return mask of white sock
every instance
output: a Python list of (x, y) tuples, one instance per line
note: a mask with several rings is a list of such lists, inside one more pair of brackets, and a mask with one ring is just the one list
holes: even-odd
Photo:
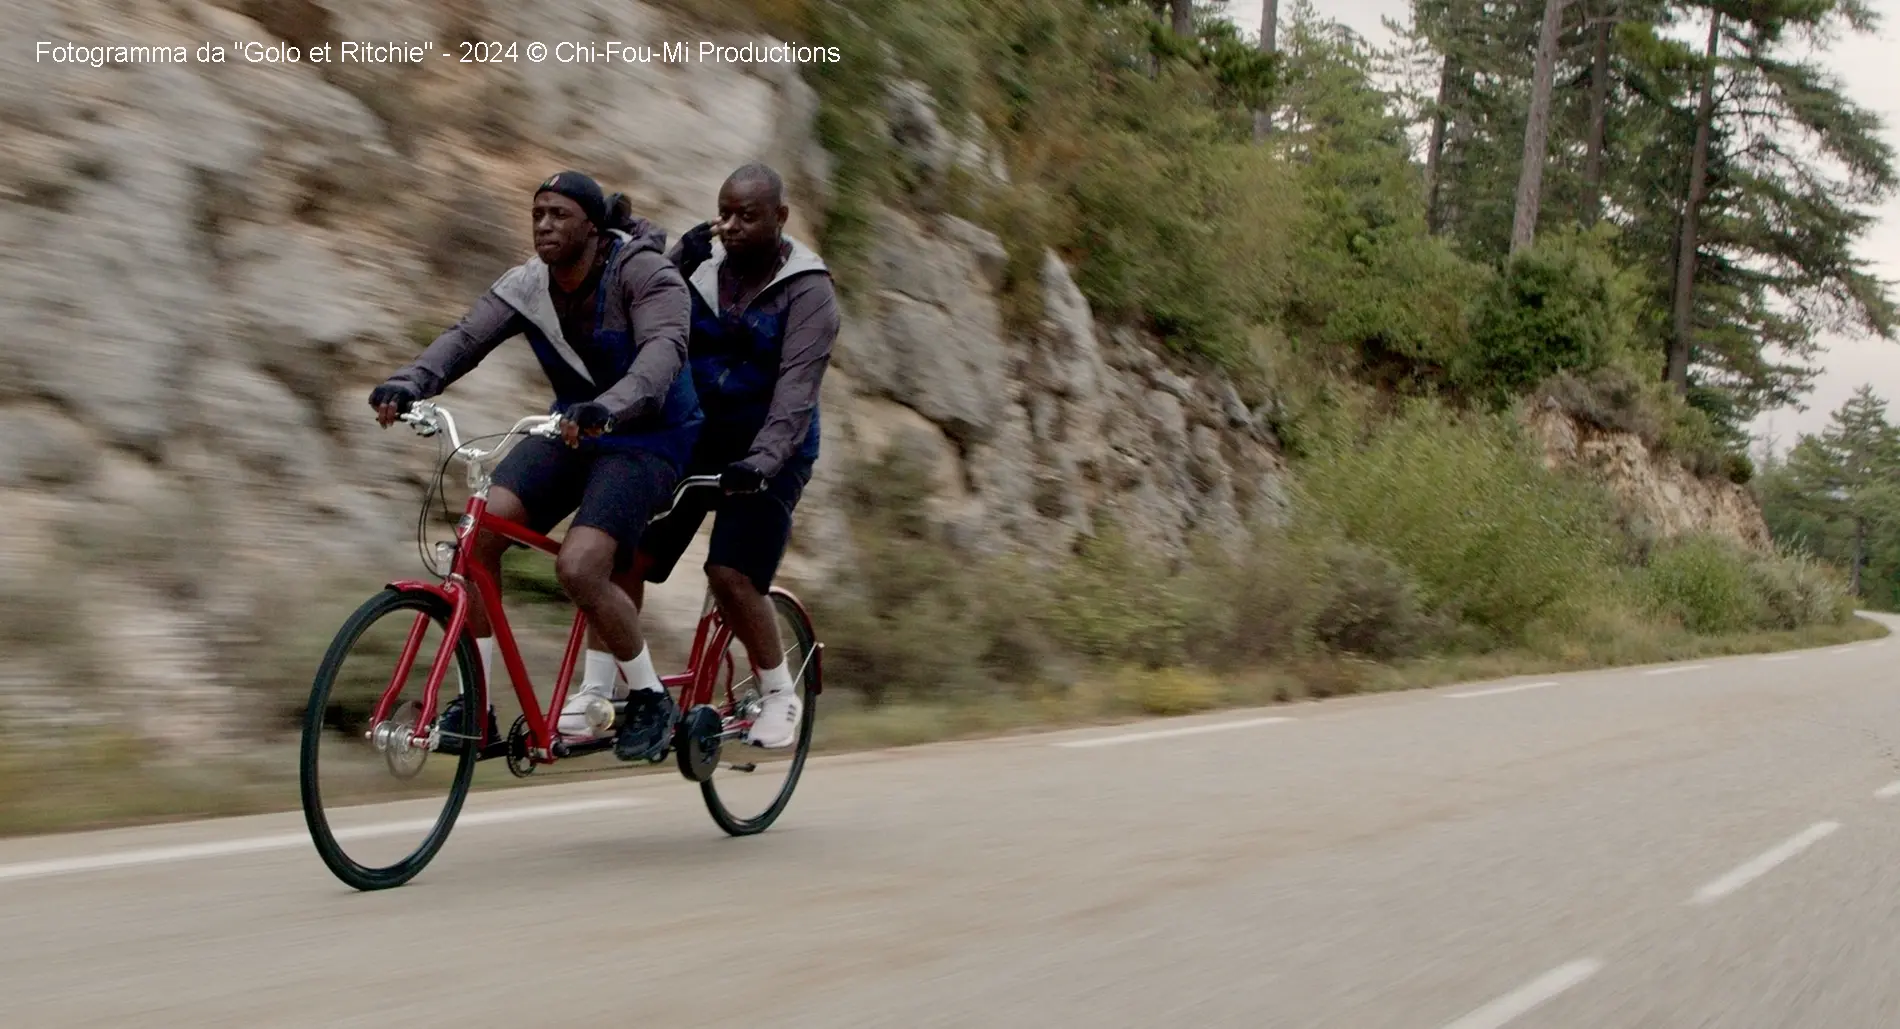
[(632, 688), (659, 692), (665, 690), (651, 660), (650, 648), (644, 646), (632, 659), (619, 663), (620, 669), (626, 676)]
[(589, 649), (585, 653), (585, 660), (582, 681), (582, 687), (612, 686), (616, 685), (618, 666), (611, 652)]
[(484, 680), (492, 688), (494, 681), (492, 670), (494, 663), (496, 640), (493, 636), (475, 638), (483, 672)]
[(790, 675), (788, 666), (786, 662), (781, 661), (777, 666), (758, 672), (764, 692), (769, 693), (781, 693), (794, 691), (794, 683)]

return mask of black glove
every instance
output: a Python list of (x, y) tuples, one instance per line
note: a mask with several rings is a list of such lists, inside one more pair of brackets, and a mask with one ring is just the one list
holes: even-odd
[(762, 490), (765, 484), (765, 475), (742, 463), (735, 463), (728, 466), (721, 474), (720, 483), (723, 491), (727, 493), (753, 493)]
[(714, 223), (708, 220), (682, 234), (679, 261), (679, 268), (683, 276), (690, 277), (699, 266), (710, 257)]
[(386, 383), (373, 389), (369, 396), (369, 405), (373, 408), (381, 409), (385, 404), (396, 404), (398, 414), (406, 413), (412, 405), (420, 399), (419, 393), (410, 386), (394, 383)]
[(606, 431), (611, 427), (613, 419), (609, 410), (605, 405), (594, 401), (590, 401), (573, 405), (566, 411), (565, 418), (583, 432)]

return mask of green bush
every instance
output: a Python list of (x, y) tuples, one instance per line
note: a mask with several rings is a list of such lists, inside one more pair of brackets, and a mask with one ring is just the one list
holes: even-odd
[(1179, 662), (1184, 655), (1191, 613), (1175, 579), (1162, 564), (1134, 545), (1116, 527), (1108, 526), (1084, 542), (1074, 560), (1059, 570), (1054, 577), (1055, 598), (1047, 610), (1049, 628), (1056, 640), (1077, 654), (1101, 661), (1134, 663), (1153, 668)]
[(1767, 612), (1750, 559), (1732, 542), (1707, 535), (1699, 534), (1679, 538), (1659, 547), (1646, 570), (1645, 581), (1653, 606), (1662, 614), (1678, 618), (1687, 630), (1701, 634), (1734, 633), (1756, 628), (1765, 620)]
[(1313, 621), (1312, 631), (1316, 641), (1335, 651), (1383, 661), (1416, 655), (1429, 641), (1431, 621), (1424, 610), (1417, 585), (1405, 569), (1377, 550), (1339, 541), (1321, 549), (1324, 599)]
[(846, 471), (845, 501), (858, 550), (860, 578), (853, 589), (835, 589), (814, 597), (814, 618), (828, 626), (827, 672), (835, 681), (875, 704), (889, 698), (943, 697), (991, 688), (998, 679), (1021, 669), (1007, 664), (995, 669), (988, 662), (1019, 657), (996, 632), (1000, 620), (992, 616), (992, 597), (1009, 597), (1007, 591), (986, 592), (982, 569), (960, 559), (943, 540), (928, 515), (929, 477), (924, 466), (898, 447), (876, 460)]
[(1474, 302), (1469, 345), (1460, 350), (1452, 374), (1461, 388), (1500, 405), (1562, 370), (1595, 371), (1626, 351), (1635, 332), (1630, 313), (1637, 308), (1635, 288), (1611, 257), (1606, 238), (1573, 231), (1546, 235), (1537, 244), (1509, 259), (1503, 272)]
[(1657, 385), (1618, 363), (1580, 374), (1567, 371), (1559, 373), (1540, 388), (1539, 395), (1553, 400), (1565, 411), (1577, 419), (1602, 431), (1630, 433), (1654, 446), (1662, 438), (1669, 413), (1659, 399)]
[(1214, 667), (1233, 668), (1287, 659), (1307, 651), (1313, 641), (1313, 630), (1326, 599), (1325, 568), (1311, 547), (1292, 540), (1283, 532), (1267, 529), (1257, 531), (1236, 560), (1209, 540), (1197, 541), (1193, 559), (1177, 587), (1186, 604), (1186, 642), (1191, 657)]
[(1853, 616), (1854, 602), (1839, 574), (1828, 566), (1800, 554), (1784, 553), (1770, 556), (1759, 556), (1748, 565), (1751, 586), (1761, 598), (1764, 611), (1764, 628), (1793, 630), (1815, 625), (1842, 624)]
[(1613, 554), (1611, 501), (1601, 488), (1548, 471), (1515, 427), (1500, 416), (1455, 418), (1436, 404), (1420, 402), (1372, 433), (1369, 442), (1357, 447), (1334, 446), (1312, 463), (1304, 477), (1301, 515), (1390, 556), (1418, 580), (1423, 606), (1492, 633), (1502, 642), (1519, 641), (1532, 623), (1573, 591), (1590, 586), (1608, 570)]

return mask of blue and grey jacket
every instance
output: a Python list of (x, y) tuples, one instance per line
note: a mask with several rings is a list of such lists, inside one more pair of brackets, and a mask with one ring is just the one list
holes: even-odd
[(504, 273), (457, 324), (438, 337), (416, 360), (388, 381), (413, 387), (424, 399), (437, 395), (476, 366), (501, 343), (517, 335), (525, 335), (555, 393), (551, 414), (590, 400), (606, 405), (615, 421), (611, 432), (595, 440), (583, 440), (582, 447), (642, 449), (685, 466), (704, 420), (686, 358), (692, 305), (684, 278), (664, 254), (665, 234), (644, 219), (634, 219), (625, 229), (606, 234), (610, 249), (597, 292), (593, 339), (565, 340), (549, 290), (550, 270), (537, 255)]
[[(697, 460), (704, 464), (742, 463), (770, 479), (793, 460), (815, 461), (819, 450), (819, 399), (821, 383), (841, 323), (829, 268), (817, 254), (796, 240), (788, 240), (790, 253), (772, 280), (742, 311), (721, 311), (719, 277), (726, 252), (715, 239), (710, 256), (692, 271), (690, 363), (696, 390), (706, 418)], [(667, 256), (676, 261), (682, 258), (678, 244)]]

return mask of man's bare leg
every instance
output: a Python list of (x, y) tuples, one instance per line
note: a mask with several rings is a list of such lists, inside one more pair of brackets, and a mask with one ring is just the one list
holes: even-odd
[(731, 567), (712, 565), (707, 568), (709, 583), (720, 613), (744, 646), (757, 673), (761, 691), (761, 707), (746, 736), (750, 742), (770, 748), (786, 747), (796, 740), (804, 709), (786, 664), (771, 600), (743, 573)]
[[(609, 533), (586, 526), (574, 526), (564, 537), (556, 571), (564, 590), (585, 615), (590, 627), (589, 637), (612, 658), (614, 670), (598, 677), (612, 681), (615, 672), (625, 676), (631, 688), (615, 743), (615, 754), (624, 760), (651, 758), (669, 739), (678, 714), (676, 704), (662, 686), (641, 630), (638, 606), (615, 581), (613, 567), (618, 544)], [(564, 709), (560, 731), (570, 736), (585, 733), (584, 698), (577, 695), (576, 702)], [(589, 653), (589, 665), (595, 664), (599, 652)], [(582, 692), (601, 692), (584, 686)]]
[(784, 658), (772, 605), (768, 597), (759, 591), (749, 577), (735, 569), (722, 566), (712, 566), (707, 569), (709, 582), (716, 603), (724, 619), (745, 648), (754, 668), (761, 673), (780, 667)]

